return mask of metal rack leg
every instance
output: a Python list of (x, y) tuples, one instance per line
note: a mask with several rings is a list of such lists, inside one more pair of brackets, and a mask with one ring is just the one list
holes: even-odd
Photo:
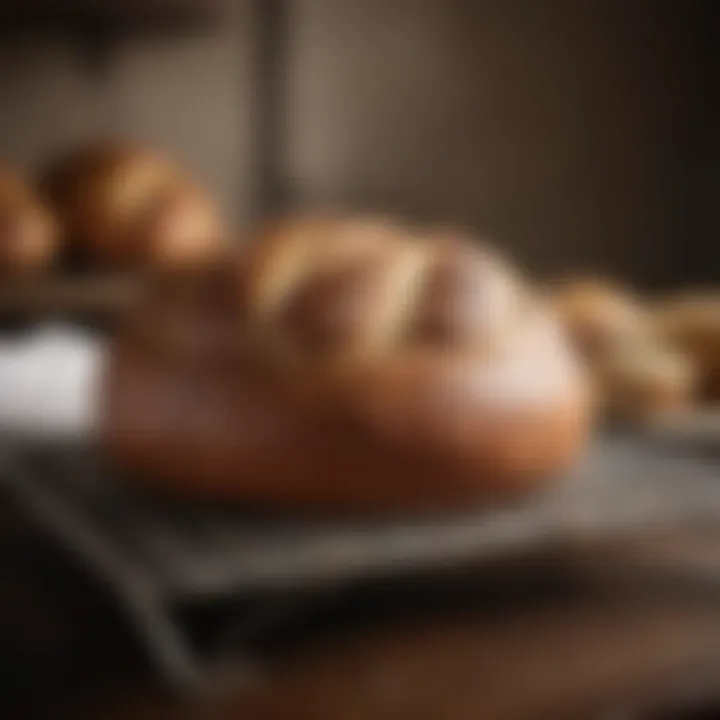
[(203, 676), (190, 644), (174, 621), (171, 612), (160, 599), (149, 593), (134, 592), (126, 594), (123, 600), (130, 618), (138, 628), (151, 657), (167, 681), (177, 689), (183, 692), (194, 692), (203, 689)]

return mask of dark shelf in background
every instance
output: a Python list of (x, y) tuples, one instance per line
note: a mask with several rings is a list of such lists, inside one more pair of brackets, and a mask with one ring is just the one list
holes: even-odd
[(213, 25), (221, 17), (221, 3), (217, 0), (4, 0), (0, 6), (0, 31), (6, 35), (41, 33), (82, 33), (94, 30), (103, 30), (107, 32), (160, 33), (186, 30), (193, 31)]

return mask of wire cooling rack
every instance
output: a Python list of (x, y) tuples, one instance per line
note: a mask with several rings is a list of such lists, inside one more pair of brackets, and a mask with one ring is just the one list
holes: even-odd
[(186, 688), (201, 683), (202, 670), (181, 625), (174, 620), (177, 607), (268, 592), (276, 598), (300, 590), (328, 590), (361, 580), (397, 576), (490, 559), (554, 544), (605, 536), (649, 524), (720, 519), (720, 457), (689, 455), (666, 443), (618, 436), (598, 439), (576, 471), (547, 490), (508, 506), (467, 510), (460, 514), (431, 519), (398, 518), (378, 520), (257, 516), (253, 512), (173, 504), (130, 488), (90, 442), (6, 438), (0, 445), (0, 484), (39, 528), (84, 564), (116, 597), (141, 635), (159, 669), (176, 685)]

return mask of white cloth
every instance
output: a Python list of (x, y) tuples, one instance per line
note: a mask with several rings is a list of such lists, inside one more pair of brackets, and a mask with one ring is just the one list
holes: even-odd
[(22, 337), (0, 337), (0, 430), (28, 434), (61, 435), (65, 434), (80, 435), (90, 434), (95, 426), (98, 396), (98, 383), (103, 363), (105, 346), (101, 338), (83, 330), (63, 326), (54, 325), (41, 327)]

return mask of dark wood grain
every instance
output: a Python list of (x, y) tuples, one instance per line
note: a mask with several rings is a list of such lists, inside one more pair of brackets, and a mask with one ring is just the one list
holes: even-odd
[[(418, 611), (408, 605), (378, 614), (368, 602), (365, 621), (323, 630), (321, 622), (300, 644), (287, 646), (248, 687), (245, 674), (226, 674), (217, 693), (198, 701), (173, 699), (152, 688), (141, 691), (136, 684), (118, 684), (117, 694), (71, 705), (69, 717), (114, 720), (232, 720), (237, 717), (264, 720), (497, 720), (521, 718), (584, 719), (616, 717), (649, 718), (652, 712), (674, 707), (671, 718), (693, 717), (677, 710), (691, 703), (712, 702), (720, 684), (720, 610), (717, 593), (698, 592), (690, 582), (685, 587), (648, 582), (649, 572), (661, 578), (663, 567), (671, 571), (682, 557), (682, 548), (695, 557), (701, 545), (707, 557), (720, 548), (717, 533), (681, 533), (674, 536), (665, 532), (630, 543), (588, 547), (558, 560), (575, 578), (563, 591), (541, 597), (529, 591), (526, 600), (482, 602), (480, 584), (470, 585), (461, 599), (457, 584), (437, 585), (427, 596), (442, 597), (444, 586), (456, 599)], [(613, 568), (612, 557), (627, 559)], [(668, 547), (673, 547), (672, 562), (666, 560)]]

